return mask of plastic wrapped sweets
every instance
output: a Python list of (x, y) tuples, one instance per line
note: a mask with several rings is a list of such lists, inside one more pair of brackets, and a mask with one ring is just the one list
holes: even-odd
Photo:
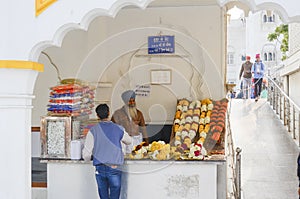
[(50, 88), (50, 94), (48, 106), (47, 111), (48, 109), (48, 115), (53, 116), (81, 116), (90, 115), (94, 106), (94, 91), (95, 89), (87, 85), (73, 84), (61, 84)]

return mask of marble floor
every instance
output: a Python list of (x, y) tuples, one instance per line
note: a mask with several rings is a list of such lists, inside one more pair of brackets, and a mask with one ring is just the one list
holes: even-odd
[(232, 99), (229, 103), (229, 116), (235, 147), (242, 148), (241, 177), (242, 199), (297, 199), (298, 182), (297, 173), (297, 158), (299, 151), (297, 144), (288, 133), (286, 128), (272, 109), (266, 99), (261, 99), (257, 102), (251, 99), (247, 100), (239, 99)]

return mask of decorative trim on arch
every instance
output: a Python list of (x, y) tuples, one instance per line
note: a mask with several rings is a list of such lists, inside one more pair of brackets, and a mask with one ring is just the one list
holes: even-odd
[(36, 11), (35, 15), (37, 16), (43, 12), (45, 10), (52, 4), (58, 0), (35, 0), (35, 11)]
[(44, 70), (44, 65), (36, 62), (27, 61), (9, 60), (0, 60), (0, 68), (4, 68), (19, 69), (28, 69), (35, 70), (41, 72), (45, 71)]
[[(61, 26), (55, 33), (52, 39), (46, 41), (42, 41), (36, 44), (32, 49), (29, 56), (29, 60), (35, 61), (39, 59), (38, 58), (41, 52), (42, 51), (48, 47), (53, 46), (55, 46), (60, 47), (63, 40), (66, 34), (72, 30), (80, 29), (85, 31), (89, 29), (88, 28), (91, 22), (97, 17), (101, 16), (112, 17), (112, 18), (116, 16), (119, 11), (123, 8), (127, 6), (135, 6), (144, 9), (154, 0), (118, 0), (114, 3), (113, 3), (109, 9), (97, 8), (94, 9), (85, 14), (82, 19), (80, 23), (68, 23)], [(50, 4), (45, 7), (45, 9), (57, 0), (34, 0), (37, 2), (50, 2)]]

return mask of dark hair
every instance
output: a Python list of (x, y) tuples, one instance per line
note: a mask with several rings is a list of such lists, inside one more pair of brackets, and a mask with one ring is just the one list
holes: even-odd
[(108, 118), (109, 114), (109, 108), (107, 104), (101, 104), (96, 107), (96, 112), (97, 116), (101, 119), (105, 119)]

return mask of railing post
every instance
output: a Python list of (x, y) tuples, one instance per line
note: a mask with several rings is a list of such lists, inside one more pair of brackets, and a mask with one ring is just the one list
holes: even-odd
[(241, 151), (242, 151), (238, 146), (236, 149), (236, 183), (237, 195), (237, 199), (241, 199)]
[(287, 119), (286, 121), (287, 115), (287, 110), (288, 104), (287, 106), (288, 102), (286, 99), (287, 98), (284, 98), (283, 113), (283, 121), (285, 126), (287, 123)]
[(291, 130), (291, 114), (290, 107), (291, 109), (290, 104), (288, 101), (287, 106), (287, 120), (288, 132), (292, 131)]
[(300, 146), (300, 113), (298, 113), (298, 146)]
[(276, 103), (275, 101), (276, 107), (276, 114), (279, 114), (279, 93), (277, 88), (276, 90)]
[(268, 93), (267, 102), (268, 100), (271, 106), (272, 104), (272, 88), (271, 84), (267, 87)]
[(296, 107), (292, 106), (292, 112), (293, 116), (292, 120), (293, 126), (293, 139), (297, 138), (296, 137), (296, 125), (295, 112), (295, 108)]
[[(282, 97), (280, 93), (279, 94), (279, 116), (280, 120), (282, 120), (284, 109), (283, 111), (284, 107), (284, 97), (282, 101)], [(283, 104), (282, 102), (283, 100)]]
[[(267, 87), (267, 101), (270, 101), (270, 89), (271, 91), (270, 87), (271, 86)], [(270, 104), (271, 104), (271, 103), (270, 102)]]
[(275, 88), (275, 84), (273, 82), (273, 110), (275, 110), (276, 104), (276, 98), (275, 100), (276, 93), (276, 89), (278, 88)]
[(270, 105), (274, 111), (277, 115), (280, 114), (279, 117), (287, 127), (288, 132), (292, 131), (292, 135), (293, 139), (297, 139), (294, 141), (298, 142), (298, 146), (300, 146), (300, 108), (280, 87), (269, 75), (268, 77), (270, 90), (269, 97)]
[(275, 87), (274, 86), (273, 100), (274, 101), (273, 106), (273, 110), (276, 110), (276, 92), (277, 88)]

